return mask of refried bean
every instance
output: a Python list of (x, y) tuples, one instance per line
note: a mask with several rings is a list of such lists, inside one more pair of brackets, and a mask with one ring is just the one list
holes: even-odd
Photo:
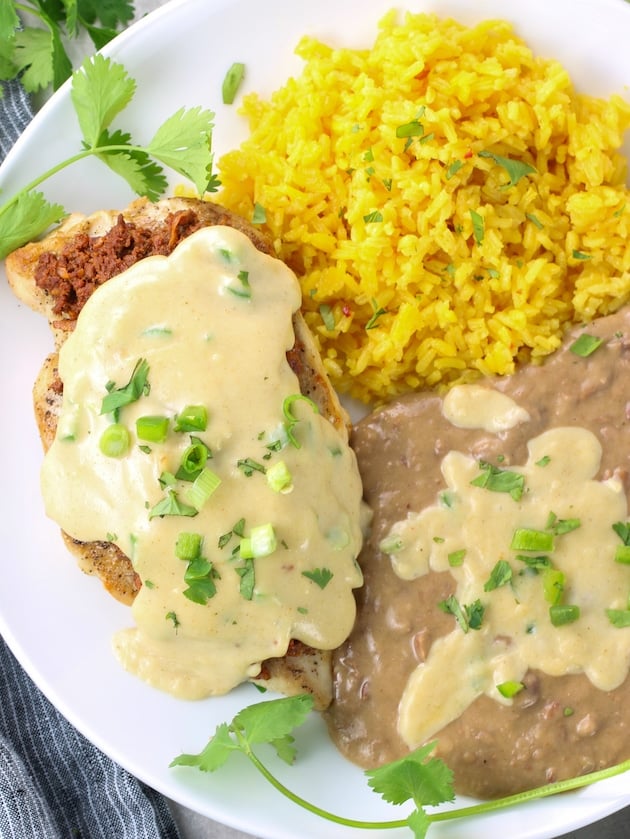
[[(403, 757), (409, 750), (397, 732), (398, 705), (409, 676), (428, 655), (433, 642), (453, 630), (453, 618), (437, 606), (456, 589), (452, 574), (434, 572), (410, 581), (396, 576), (389, 558), (378, 546), (393, 524), (434, 503), (444, 484), (439, 464), (451, 449), (491, 463), (520, 465), (527, 460), (527, 441), (553, 427), (578, 426), (593, 431), (603, 447), (599, 480), (614, 476), (621, 480), (628, 497), (630, 464), (630, 308), (618, 313), (593, 322), (586, 331), (605, 340), (600, 348), (584, 359), (568, 349), (583, 329), (573, 330), (560, 350), (542, 366), (525, 366), (512, 376), (487, 382), (527, 410), (531, 419), (499, 434), (453, 426), (442, 414), (442, 398), (433, 392), (402, 397), (359, 422), (352, 433), (367, 500), (374, 512), (371, 534), (359, 559), (366, 582), (357, 592), (358, 614), (353, 634), (334, 656), (335, 697), (327, 718), (331, 735), (343, 755), (366, 769)], [(497, 797), (610, 766), (630, 757), (630, 678), (613, 691), (597, 690), (583, 673), (553, 677), (537, 670), (527, 671), (523, 689), (508, 706), (482, 694), (462, 715), (436, 734), (436, 753), (453, 769), (457, 792), (484, 798)], [(456, 687), (458, 673), (449, 674)]]

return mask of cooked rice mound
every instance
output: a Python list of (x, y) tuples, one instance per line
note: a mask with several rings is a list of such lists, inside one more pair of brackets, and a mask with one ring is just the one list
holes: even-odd
[(381, 21), (373, 49), (336, 49), (305, 37), (296, 50), (306, 65), (266, 102), (256, 95), (245, 96), (243, 111), (250, 123), (250, 135), (239, 148), (220, 159), (221, 202), (249, 219), (263, 210), (279, 256), (295, 269), (302, 285), (305, 313), (335, 387), (368, 403), (381, 403), (394, 395), (422, 387), (440, 387), (477, 378), (481, 374), (508, 374), (518, 361), (539, 360), (559, 346), (565, 326), (614, 311), (630, 297), (630, 204), (625, 184), (626, 163), (619, 151), (630, 117), (630, 106), (617, 94), (607, 101), (578, 94), (560, 63), (534, 56), (507, 22), (491, 20), (471, 28), (427, 14), (407, 14), (403, 22), (392, 12)]

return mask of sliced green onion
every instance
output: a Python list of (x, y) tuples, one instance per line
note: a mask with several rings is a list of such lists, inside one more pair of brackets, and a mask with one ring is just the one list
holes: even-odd
[(603, 339), (583, 333), (570, 345), (569, 350), (576, 355), (583, 358), (590, 356), (593, 352), (599, 348), (603, 342)]
[(447, 558), (449, 566), (454, 567), (458, 567), (462, 565), (466, 554), (466, 549), (459, 549), (448, 554)]
[(273, 526), (269, 523), (251, 528), (250, 537), (245, 537), (240, 541), (239, 552), (242, 559), (249, 559), (263, 557), (272, 554), (277, 548), (277, 538)]
[(400, 551), (404, 548), (404, 543), (401, 537), (395, 534), (389, 534), (380, 541), (379, 546), (379, 550), (387, 554), (394, 554)]
[(164, 337), (172, 335), (172, 331), (169, 327), (156, 325), (143, 330), (142, 335), (148, 337)]
[(549, 557), (545, 555), (532, 556), (522, 555), (516, 555), (515, 559), (525, 563), (530, 568), (537, 572), (551, 567), (551, 561)]
[(78, 433), (79, 406), (73, 403), (71, 408), (66, 407), (57, 425), (57, 429), (56, 434), (58, 439), (67, 442), (75, 441)]
[(293, 490), (292, 475), (284, 461), (279, 461), (267, 469), (266, 474), (267, 482), (271, 489), (278, 492), (287, 494)]
[(543, 593), (546, 601), (554, 606), (559, 605), (560, 600), (564, 592), (566, 578), (563, 572), (550, 567), (543, 570)]
[(218, 475), (208, 468), (204, 467), (186, 492), (186, 498), (198, 511), (202, 509), (205, 504), (222, 482)]
[(240, 286), (227, 285), (227, 290), (236, 296), (247, 299), (251, 299), (251, 287), (249, 281), (249, 272), (245, 270), (240, 270), (237, 277), (241, 284)]
[(179, 469), (175, 476), (181, 480), (187, 480), (192, 481), (199, 475), (200, 471), (204, 468), (210, 453), (208, 447), (201, 441), (196, 441), (186, 448), (183, 454)]
[(308, 403), (315, 414), (320, 413), (317, 405), (308, 397), (300, 393), (289, 395), (283, 400), (282, 409), (283, 414), (286, 420), (285, 427), (286, 434), (290, 443), (296, 448), (301, 448), (301, 443), (295, 437), (293, 433), (293, 429), (300, 420), (293, 412), (293, 404), (298, 401), (304, 401)]
[(342, 550), (349, 545), (350, 539), (348, 532), (343, 527), (333, 527), (326, 533), (326, 537), (333, 550)]
[(179, 533), (176, 541), (175, 550), (176, 557), (182, 560), (190, 561), (200, 556), (202, 537), (199, 533), (187, 532), (184, 531)]
[(615, 561), (622, 564), (630, 564), (630, 545), (620, 545), (616, 547), (615, 556)]
[(255, 202), (252, 217), (252, 224), (264, 224), (266, 221), (266, 211), (265, 207), (257, 202)]
[(244, 63), (238, 62), (234, 62), (227, 71), (222, 84), (222, 100), (224, 104), (233, 104), (235, 97), (244, 77), (245, 71), (245, 67)]
[(509, 680), (497, 685), (497, 689), (502, 696), (506, 698), (512, 698), (524, 689), (525, 685), (519, 681)]
[(630, 627), (630, 610), (606, 609), (606, 614), (611, 624), (617, 628), (623, 628)]
[(527, 551), (553, 551), (554, 545), (554, 539), (553, 534), (549, 532), (526, 528), (517, 528), (513, 534), (511, 545), (512, 550)]
[(168, 433), (170, 422), (168, 418), (164, 416), (159, 416), (150, 415), (139, 417), (136, 421), (136, 433), (139, 439), (149, 442), (160, 443), (165, 441)]
[(563, 605), (558, 604), (550, 606), (549, 612), (551, 623), (556, 627), (568, 624), (576, 621), (580, 615), (580, 608), (576, 605)]
[(205, 406), (201, 405), (188, 405), (175, 417), (175, 431), (202, 431), (206, 430), (208, 418), (207, 410)]
[(99, 447), (102, 453), (109, 457), (121, 457), (125, 455), (129, 449), (131, 439), (128, 429), (123, 425), (119, 423), (114, 423), (106, 427), (101, 436), (99, 442)]
[(335, 320), (332, 308), (329, 304), (321, 304), (319, 308), (319, 312), (325, 327), (329, 331), (334, 331), (335, 327)]

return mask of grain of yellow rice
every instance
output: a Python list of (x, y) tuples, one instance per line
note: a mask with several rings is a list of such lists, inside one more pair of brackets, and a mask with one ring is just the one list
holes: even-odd
[[(279, 256), (294, 268), (302, 285), (306, 318), (318, 341), (327, 370), (338, 390), (376, 404), (405, 391), (472, 380), (480, 374), (508, 374), (519, 361), (540, 360), (558, 346), (565, 326), (611, 312), (628, 300), (630, 291), (630, 218), (625, 161), (618, 152), (630, 120), (630, 106), (616, 94), (606, 101), (578, 94), (560, 63), (535, 56), (507, 22), (492, 20), (471, 28), (427, 14), (408, 14), (401, 20), (392, 12), (382, 20), (372, 49), (336, 49), (305, 36), (296, 50), (305, 63), (301, 76), (290, 79), (265, 102), (255, 94), (244, 98), (243, 110), (250, 123), (250, 137), (220, 160), (221, 202), (250, 219), (260, 204)], [(530, 165), (536, 171), (512, 179), (506, 165), (481, 151)]]

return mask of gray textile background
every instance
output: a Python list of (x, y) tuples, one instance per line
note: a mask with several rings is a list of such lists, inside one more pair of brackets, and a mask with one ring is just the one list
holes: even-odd
[(12, 146), (32, 117), (32, 110), (30, 102), (21, 85), (15, 82), (4, 83), (4, 97), (0, 102), (0, 163), (4, 159)]

